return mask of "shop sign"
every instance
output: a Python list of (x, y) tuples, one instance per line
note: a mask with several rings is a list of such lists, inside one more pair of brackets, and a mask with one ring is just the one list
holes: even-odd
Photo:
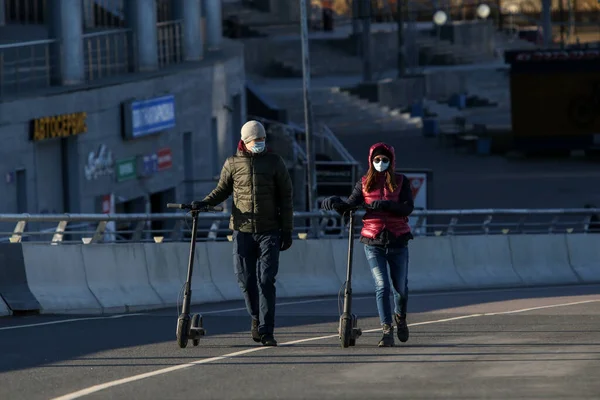
[(84, 167), (85, 176), (88, 181), (97, 179), (104, 176), (109, 176), (114, 174), (114, 164), (112, 152), (104, 145), (101, 145), (96, 152), (90, 152), (88, 156), (87, 162)]
[(144, 177), (148, 177), (155, 174), (158, 170), (158, 157), (156, 153), (152, 154), (141, 157), (142, 163), (142, 171), (141, 175)]
[(117, 182), (120, 182), (137, 178), (137, 168), (135, 156), (131, 158), (125, 159), (117, 161), (116, 166), (116, 176)]
[(87, 117), (87, 113), (83, 112), (77, 113), (67, 114), (36, 119), (31, 121), (31, 129), (30, 140), (37, 142), (38, 141), (56, 138), (64, 138), (81, 134), (87, 132), (87, 126), (86, 121)]
[(123, 107), (123, 135), (125, 139), (134, 139), (170, 129), (175, 127), (175, 102), (174, 95), (168, 95), (146, 100), (124, 102)]
[(170, 148), (161, 148), (155, 153), (153, 153), (139, 157), (139, 170), (141, 171), (140, 176), (143, 177), (149, 177), (157, 173), (157, 172), (166, 170), (172, 167), (172, 154)]
[(172, 156), (171, 149), (169, 148), (163, 148), (158, 150), (157, 154), (158, 158), (158, 170), (161, 171), (168, 169), (172, 167)]

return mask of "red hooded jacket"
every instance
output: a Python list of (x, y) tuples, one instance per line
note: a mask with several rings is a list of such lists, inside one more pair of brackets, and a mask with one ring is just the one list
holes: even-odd
[[(385, 229), (397, 237), (410, 233), (411, 229), (406, 216), (402, 216), (390, 211), (377, 211), (367, 210), (363, 219), (363, 227), (361, 231), (362, 236), (369, 239), (374, 239)], [(377, 200), (387, 200), (399, 203), (403, 189), (406, 189), (408, 179), (402, 174), (395, 173), (397, 188), (391, 193), (386, 184), (386, 173), (378, 173), (375, 188), (370, 193), (365, 190), (366, 175), (361, 179), (362, 187), (362, 196), (365, 203), (370, 204)], [(372, 164), (372, 154), (377, 148), (382, 147), (391, 155), (388, 170), (395, 171), (395, 151), (393, 147), (383, 143), (377, 143), (370, 148), (369, 155), (369, 169), (374, 168)], [(408, 194), (402, 193), (406, 196)]]

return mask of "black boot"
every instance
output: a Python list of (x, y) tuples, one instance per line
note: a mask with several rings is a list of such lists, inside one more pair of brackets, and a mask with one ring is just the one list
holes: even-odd
[(254, 341), (258, 343), (261, 342), (261, 337), (258, 332), (259, 321), (256, 319), (252, 318), (251, 328), (251, 332), (252, 338)]
[(266, 334), (261, 336), (261, 341), (264, 346), (277, 346), (277, 342), (272, 334)]
[(384, 324), (383, 327), (383, 335), (378, 345), (380, 347), (393, 347), (394, 345), (393, 328), (388, 324)]
[(401, 315), (395, 314), (394, 317), (396, 325), (398, 339), (403, 343), (408, 341), (409, 337), (409, 330), (406, 321), (406, 315)]

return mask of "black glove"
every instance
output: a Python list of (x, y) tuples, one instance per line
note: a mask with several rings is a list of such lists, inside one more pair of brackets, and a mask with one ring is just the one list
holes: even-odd
[(322, 201), (321, 206), (322, 209), (328, 211), (334, 210), (335, 205), (339, 204), (343, 202), (340, 197), (335, 196), (331, 196), (331, 197), (326, 198)]
[(191, 206), (192, 206), (192, 210), (197, 210), (206, 208), (210, 205), (207, 202), (203, 201), (192, 201)]
[(389, 210), (391, 206), (391, 202), (386, 200), (374, 200), (370, 205), (373, 210), (380, 211), (387, 211)]
[(340, 214), (343, 214), (348, 210), (354, 206), (352, 206), (344, 202), (339, 202), (341, 203), (336, 203), (333, 205), (333, 209)]
[(292, 232), (290, 231), (283, 231), (281, 234), (281, 240), (280, 251), (285, 251), (289, 249), (292, 245), (293, 240), (292, 237)]

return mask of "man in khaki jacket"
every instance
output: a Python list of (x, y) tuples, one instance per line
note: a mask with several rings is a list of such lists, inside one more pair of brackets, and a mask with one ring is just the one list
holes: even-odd
[(266, 133), (262, 124), (256, 121), (249, 121), (241, 128), (241, 137), (236, 154), (225, 161), (217, 187), (202, 201), (203, 205), (215, 206), (223, 202), (233, 193), (233, 205), (229, 227), (233, 232), (234, 269), (241, 289), (244, 295), (247, 309), (252, 319), (251, 328), (252, 339), (266, 346), (276, 346), (277, 342), (273, 337), (276, 297), (275, 281), (279, 266), (279, 252), (289, 249), (292, 244), (293, 218), (293, 196), (291, 179), (283, 159), (266, 148)]

